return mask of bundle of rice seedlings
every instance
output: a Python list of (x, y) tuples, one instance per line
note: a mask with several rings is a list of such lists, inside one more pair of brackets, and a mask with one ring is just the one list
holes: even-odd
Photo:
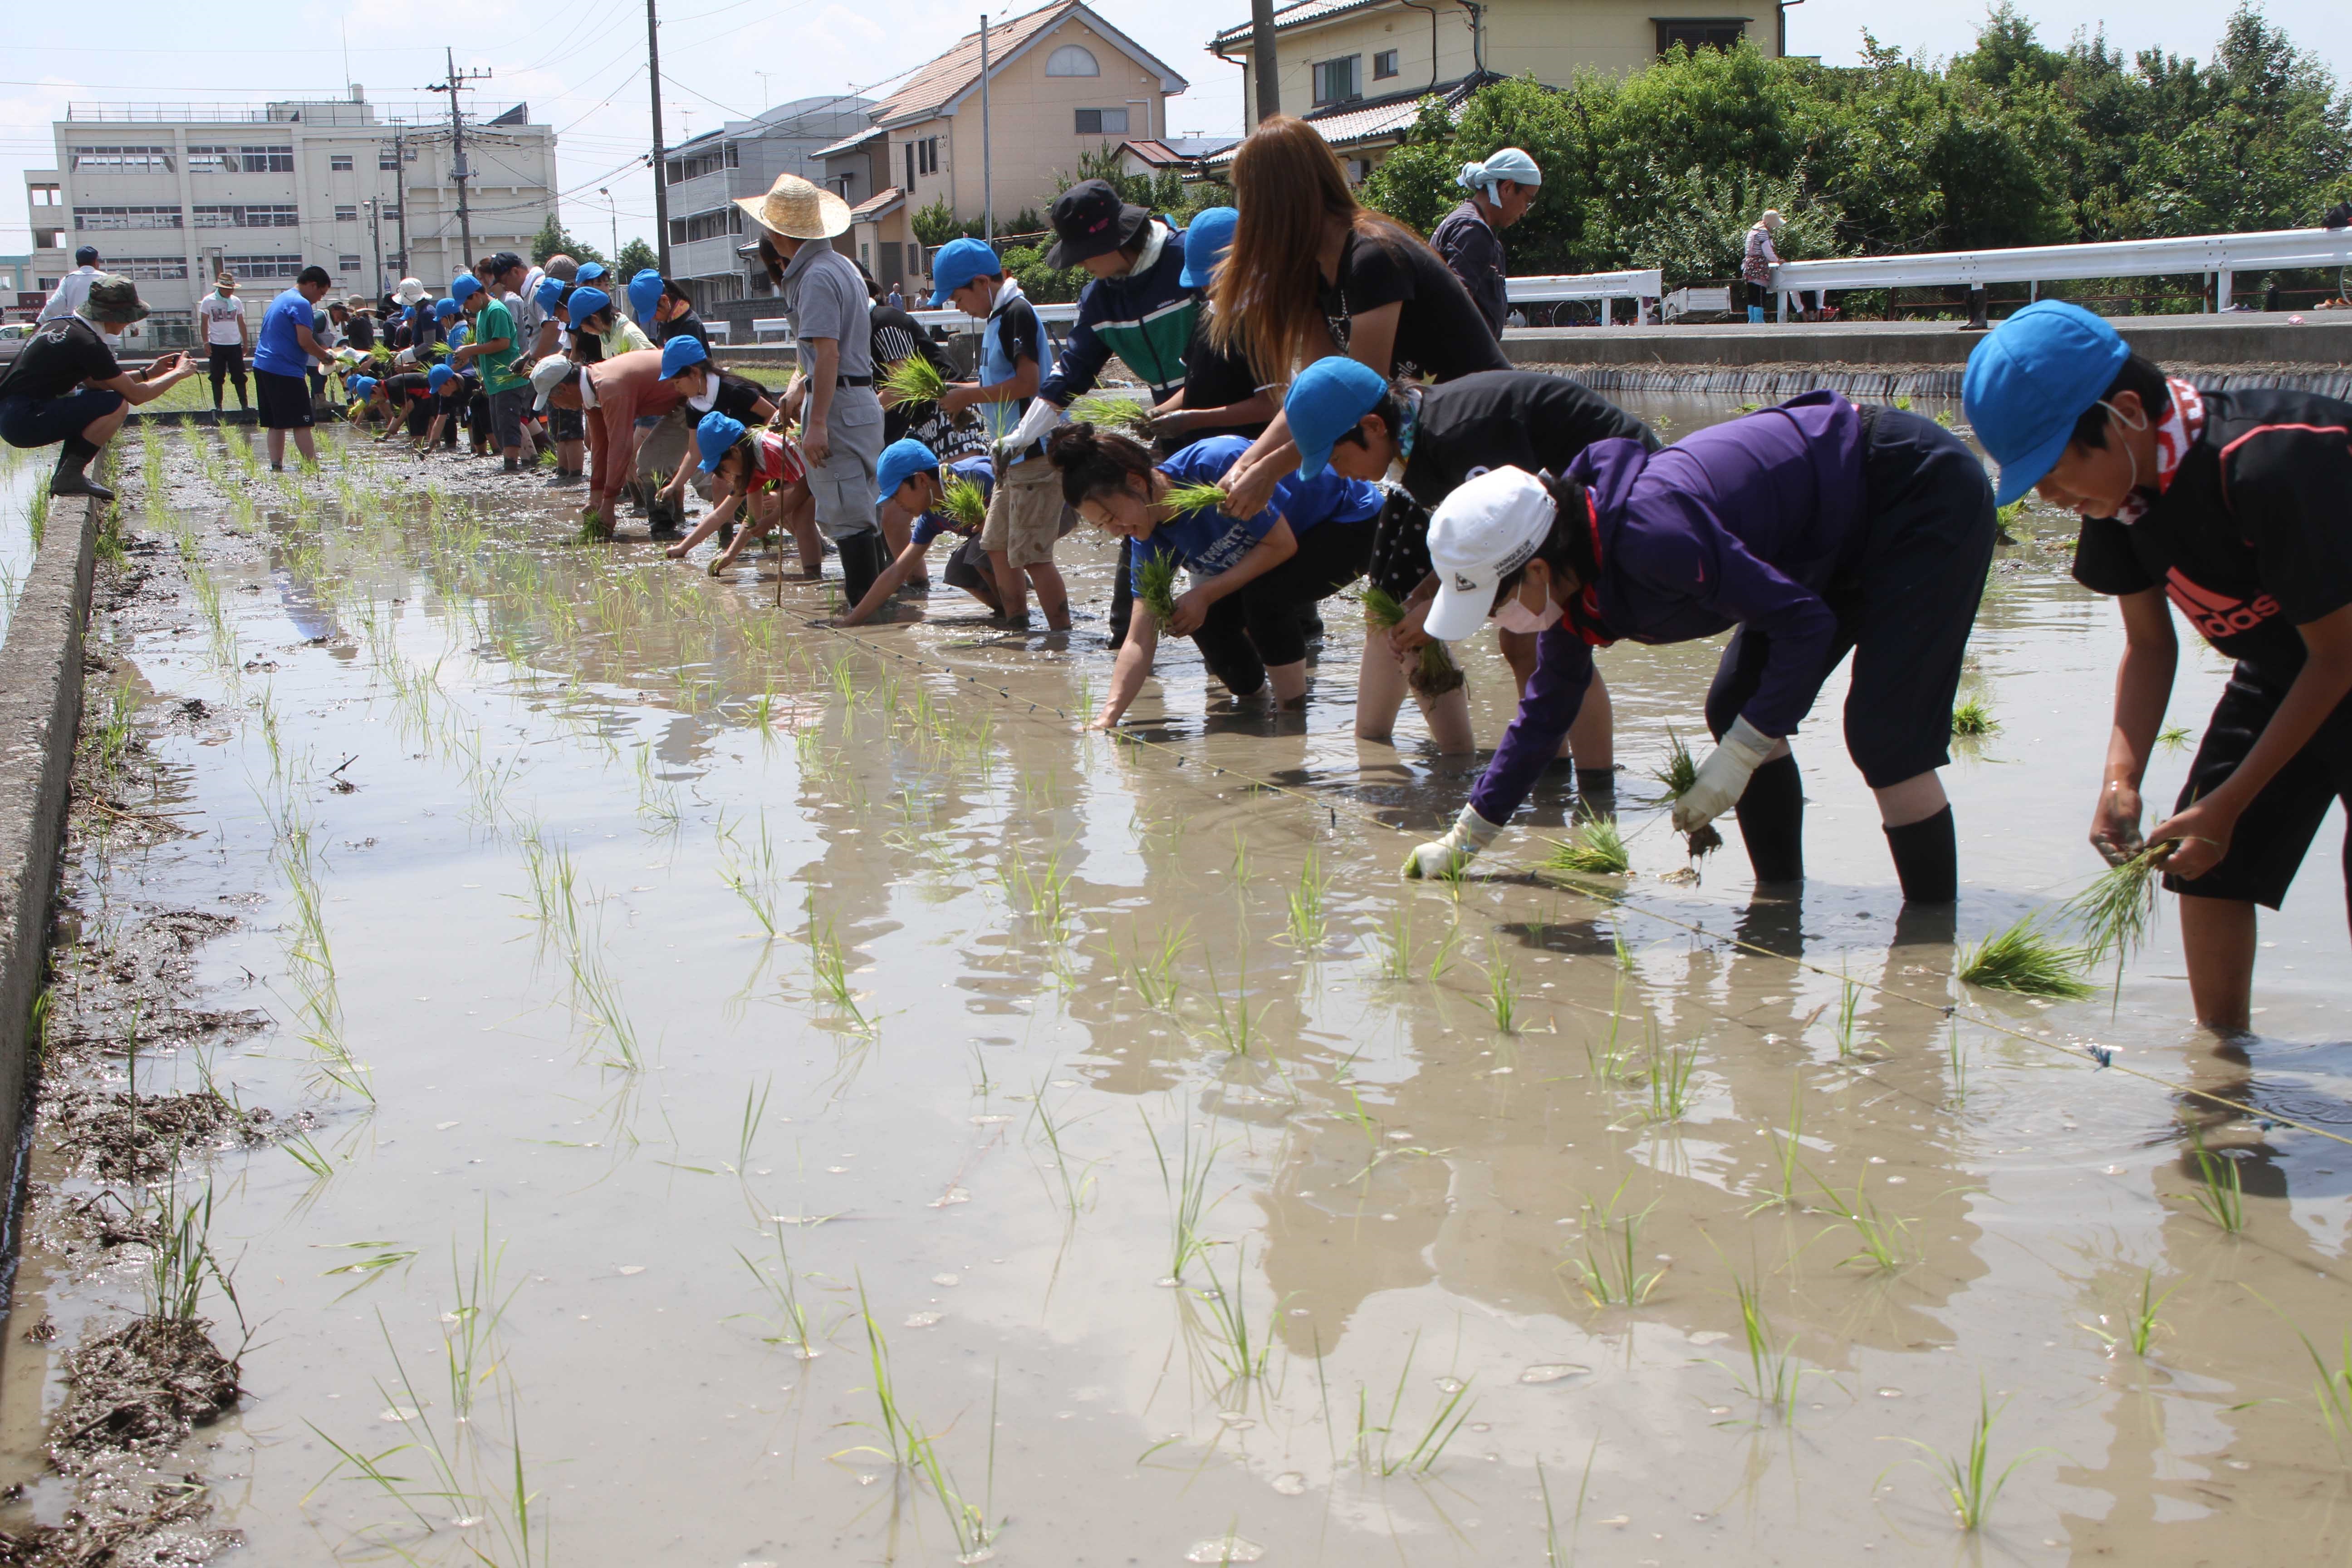
[(1226, 492), (1222, 485), (1213, 483), (1174, 484), (1161, 498), (1161, 501), (1178, 514), (1207, 510), (1222, 510), (1226, 499)]
[(1111, 393), (1095, 392), (1073, 400), (1066, 411), (1069, 419), (1106, 429), (1114, 429), (1146, 443), (1153, 437), (1151, 405), (1141, 400)]
[(891, 364), (882, 380), (881, 389), (892, 395), (898, 404), (906, 405), (935, 402), (943, 395), (947, 384), (944, 377), (925, 355), (917, 353)]
[[(1666, 792), (1653, 804), (1668, 804), (1677, 799), (1696, 783), (1697, 764), (1689, 748), (1669, 726), (1670, 752), (1664, 765), (1652, 771), (1652, 774)], [(1710, 822), (1685, 835), (1686, 853), (1696, 860), (1722, 847), (1723, 839)]]
[(1145, 557), (1138, 569), (1136, 596), (1154, 616), (1160, 626), (1164, 626), (1173, 616), (1175, 607), (1175, 585), (1179, 565), (1177, 558), (1172, 552), (1156, 552)]
[(1623, 875), (1630, 871), (1630, 858), (1623, 837), (1614, 821), (1598, 817), (1576, 829), (1568, 840), (1555, 843), (1554, 851), (1545, 863), (1547, 868), (1572, 874), (1593, 875)]
[(1951, 734), (1957, 739), (1974, 740), (1985, 738), (1999, 731), (2000, 724), (1992, 715), (1990, 706), (1980, 699), (1969, 698), (1956, 704), (1952, 710), (1950, 724)]
[(2061, 908), (2060, 916), (2072, 920), (2084, 932), (2084, 963), (2095, 963), (2111, 952), (2116, 961), (2111, 996), (2119, 1005), (2121, 980), (2130, 954), (2145, 942), (2157, 920), (2159, 862), (2174, 844), (2168, 841), (2147, 847), (2141, 853), (2108, 869)]
[(2037, 917), (2029, 915), (1965, 952), (1958, 978), (1968, 984), (2023, 994), (2076, 1001), (2095, 994), (2080, 972), (2087, 958), (2083, 950), (2054, 942), (2045, 934)]
[(960, 529), (972, 532), (979, 531), (984, 524), (988, 500), (977, 485), (968, 479), (950, 473), (942, 486), (942, 506)]
[[(1408, 677), (1410, 688), (1423, 698), (1434, 698), (1462, 687), (1466, 679), (1444, 643), (1433, 640), (1423, 645)], [(1376, 628), (1385, 630), (1397, 625), (1405, 617), (1405, 606), (1383, 589), (1368, 585), (1361, 598)]]

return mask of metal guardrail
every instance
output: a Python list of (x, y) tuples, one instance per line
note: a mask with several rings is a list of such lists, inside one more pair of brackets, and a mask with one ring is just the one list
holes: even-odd
[(2233, 272), (2352, 266), (2352, 231), (2312, 228), (2144, 240), (1783, 262), (1773, 273), (1778, 319), (1786, 320), (1790, 294), (1839, 289), (1964, 285), (1976, 289), (1992, 283), (2027, 283), (2116, 277), (2147, 277), (2197, 274), (2214, 279), (2214, 310), (2230, 309)]
[(1582, 275), (1530, 275), (1507, 279), (1507, 298), (1513, 306), (1590, 301), (1603, 304), (1597, 324), (1603, 330), (1614, 324), (1614, 311), (1606, 307), (1617, 300), (1631, 300), (1636, 321), (1653, 321), (1652, 306), (1664, 296), (1662, 273), (1658, 268)]

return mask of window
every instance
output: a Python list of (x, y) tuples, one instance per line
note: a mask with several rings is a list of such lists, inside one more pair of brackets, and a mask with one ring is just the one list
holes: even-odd
[(379, 149), (377, 167), (379, 171), (394, 171), (399, 168), (401, 160), (393, 147), (385, 146)]
[(1377, 52), (1374, 56), (1374, 75), (1376, 79), (1395, 78), (1400, 74), (1399, 51), (1394, 49)]
[(1313, 68), (1314, 102), (1318, 105), (1343, 101), (1361, 97), (1360, 56), (1350, 56), (1316, 63)]
[(293, 173), (293, 151), (290, 144), (283, 146), (246, 146), (239, 149), (244, 173), (282, 172)]
[(299, 223), (298, 208), (292, 205), (198, 205), (193, 208), (193, 226), (197, 228), (297, 226)]
[(905, 147), (907, 169), (906, 189), (912, 192), (919, 175), (937, 174), (940, 166), (939, 156), (940, 139), (934, 136), (907, 142)]
[(1097, 134), (1126, 135), (1129, 126), (1129, 110), (1124, 108), (1112, 109), (1079, 109), (1076, 110), (1076, 132), (1082, 135)]
[(362, 259), (359, 255), (342, 254), (339, 256), (339, 270), (346, 272), (356, 272), (362, 270)]
[(138, 281), (184, 280), (188, 276), (187, 261), (184, 257), (170, 258), (115, 258), (109, 260), (106, 269)]
[(335, 222), (358, 222), (359, 213), (356, 205), (338, 205), (335, 208)]
[(101, 172), (172, 172), (174, 166), (172, 151), (168, 146), (131, 145), (120, 146), (74, 146), (71, 150), (71, 168)]
[(739, 143), (728, 142), (725, 148), (725, 167), (731, 169), (740, 167)]
[(1096, 77), (1100, 74), (1097, 61), (1093, 54), (1080, 46), (1070, 44), (1055, 48), (1047, 58), (1045, 71), (1047, 77)]
[(187, 151), (188, 169), (191, 174), (234, 172), (239, 160), (230, 149), (221, 146), (191, 144)]
[(383, 205), (381, 209), (381, 218), (386, 222), (396, 222), (401, 219), (402, 214), (400, 205), (395, 203)]
[(733, 165), (720, 147), (711, 147), (686, 157), (666, 160), (666, 183), (671, 184), (680, 184)]
[(907, 269), (909, 276), (921, 275), (923, 257), (920, 243), (910, 242), (906, 245)]
[(1745, 35), (1746, 18), (1701, 19), (1657, 19), (1656, 24), (1657, 54), (1664, 56), (1678, 45), (1692, 53), (1703, 48), (1727, 50), (1736, 47)]
[(740, 212), (731, 205), (711, 209), (670, 221), (670, 240), (674, 246), (740, 233)]
[(183, 227), (183, 214), (178, 206), (78, 206), (74, 210), (74, 228), (83, 230), (177, 229)]
[(225, 255), (220, 258), (223, 268), (242, 279), (293, 279), (298, 277), (304, 264), (299, 255)]
[(330, 163), (331, 172), (352, 172), (354, 167), (354, 158), (352, 154), (331, 154)]
[(28, 187), (29, 205), (36, 207), (62, 205), (61, 185), (54, 184), (35, 184)]

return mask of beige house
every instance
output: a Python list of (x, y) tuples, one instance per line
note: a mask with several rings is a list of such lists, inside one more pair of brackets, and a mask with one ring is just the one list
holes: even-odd
[[(1486, 80), (1527, 75), (1551, 85), (1567, 86), (1580, 73), (1639, 71), (1672, 47), (1730, 47), (1745, 37), (1769, 57), (1784, 53), (1785, 16), (1779, 0), (1738, 0), (1701, 12), (1661, 16), (1659, 5), (1631, 0), (1297, 0), (1275, 12), (1281, 111), (1316, 122), (1360, 179), (1412, 124), (1420, 99), (1434, 93), (1454, 106)], [(1216, 34), (1210, 52), (1244, 68), (1244, 105), (1257, 101), (1250, 26), (1246, 19)]]
[(1044, 213), (1056, 194), (1056, 175), (1069, 175), (1086, 153), (1167, 133), (1165, 100), (1187, 89), (1183, 79), (1078, 0), (1064, 0), (992, 26), (988, 33), (989, 130), (986, 161), (982, 154), (980, 35), (976, 31), (918, 70), (870, 111), (872, 129), (820, 150), (827, 182), (854, 209), (847, 248), (883, 283), (915, 283), (925, 272), (924, 257), (911, 223), (913, 214), (943, 200), (959, 219), (979, 220), (990, 195), (999, 234), (1025, 208)]

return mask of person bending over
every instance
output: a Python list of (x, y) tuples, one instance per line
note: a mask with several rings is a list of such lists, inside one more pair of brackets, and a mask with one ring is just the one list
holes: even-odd
[(949, 507), (948, 484), (959, 480), (976, 490), (983, 505), (993, 488), (993, 463), (987, 456), (977, 456), (946, 466), (926, 444), (904, 437), (885, 449), (877, 468), (878, 495), (887, 530), (893, 513), (910, 521), (908, 542), (866, 595), (836, 623), (845, 626), (861, 625), (873, 617), (900, 587), (917, 576), (935, 539), (948, 533), (961, 542), (950, 556), (943, 574), (949, 585), (964, 591), (1001, 616), (1001, 597), (979, 536), (980, 530), (959, 520)]
[(711, 575), (721, 574), (749, 543), (781, 525), (792, 531), (802, 554), (804, 579), (821, 575), (822, 561), (803, 455), (780, 429), (751, 429), (729, 414), (714, 411), (703, 416), (695, 432), (700, 470), (714, 477), (711, 508), (691, 534), (667, 548), (667, 559), (681, 559), (710, 535), (727, 529), (740, 504), (747, 525), (710, 563)]

